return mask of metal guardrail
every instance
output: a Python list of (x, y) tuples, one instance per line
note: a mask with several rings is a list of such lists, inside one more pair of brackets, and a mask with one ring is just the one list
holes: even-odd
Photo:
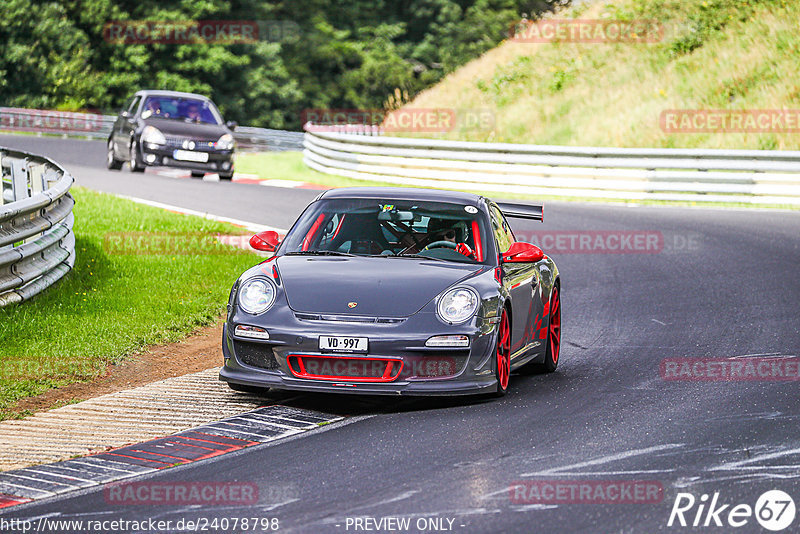
[[(109, 115), (39, 110), (22, 108), (0, 107), (0, 130), (6, 130), (86, 137), (92, 139), (107, 139), (112, 129), (117, 116)], [(243, 126), (238, 126), (234, 131), (238, 149), (242, 151), (299, 151), (303, 149), (303, 132), (298, 132)]]
[(304, 161), (310, 167), (321, 172), (354, 178), (398, 184), (456, 189), (589, 198), (702, 202), (727, 202), (763, 204), (800, 205), (800, 151), (596, 148), (472, 142), (411, 138), (384, 137), (374, 128), (336, 128), (307, 124), (304, 145)]
[(242, 126), (238, 126), (234, 132), (234, 136), (237, 142), (237, 149), (244, 151), (301, 151), (303, 148), (303, 142), (304, 136), (303, 132), (299, 132)]
[(0, 167), (2, 171), (2, 194), (0, 198), (0, 306), (27, 300), (53, 284), (61, 278), (75, 265), (75, 239), (72, 230), (74, 201), (68, 192), (74, 180), (68, 172), (48, 158), (0, 147)]

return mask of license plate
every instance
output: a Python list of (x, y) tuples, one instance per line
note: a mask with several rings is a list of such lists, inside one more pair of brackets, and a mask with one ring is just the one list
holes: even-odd
[(364, 337), (332, 336), (319, 336), (319, 345), (320, 351), (359, 353), (366, 353), (368, 349), (368, 338)]
[(176, 160), (188, 161), (197, 162), (202, 162), (204, 163), (208, 161), (208, 153), (204, 152), (197, 152), (182, 150), (175, 150), (172, 157)]

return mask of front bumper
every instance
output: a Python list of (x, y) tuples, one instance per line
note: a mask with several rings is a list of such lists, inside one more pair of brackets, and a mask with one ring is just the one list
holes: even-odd
[[(247, 321), (248, 317), (232, 316), (223, 328), (223, 349), (224, 363), (219, 376), (220, 380), (241, 385), (299, 391), (381, 395), (469, 395), (495, 392), (497, 388), (494, 366), (495, 326), (478, 318), (460, 327), (446, 327), (428, 314), (419, 314), (394, 325), (357, 325), (346, 323), (326, 324), (322, 321), (298, 320), (292, 312), (285, 312), (277, 323), (284, 326), (274, 327)], [(369, 349), (367, 354), (348, 354), (320, 352), (319, 335), (359, 336), (369, 338)], [(362, 360), (396, 362), (395, 370), (367, 378), (363, 376), (343, 376), (341, 371), (352, 361), (355, 369), (361, 364), (368, 367)], [(467, 335), (471, 339), (469, 348), (434, 348), (425, 346), (425, 340), (436, 335)], [(236, 324), (258, 326), (268, 329), (270, 340), (257, 340), (241, 338), (232, 334)], [(330, 369), (339, 369), (336, 373), (319, 372), (311, 379), (298, 365), (298, 359), (322, 361), (327, 358), (332, 362)]]
[(233, 150), (221, 151), (195, 151), (196, 154), (208, 154), (208, 162), (202, 162), (188, 161), (175, 158), (175, 153), (177, 149), (166, 146), (154, 146), (148, 143), (143, 143), (141, 150), (141, 162), (148, 166), (163, 166), (193, 170), (212, 172), (222, 172), (227, 173), (233, 171)]

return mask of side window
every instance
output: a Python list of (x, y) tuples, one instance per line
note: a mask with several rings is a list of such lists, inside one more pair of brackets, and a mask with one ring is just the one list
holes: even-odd
[(490, 211), (494, 236), (497, 243), (498, 248), (501, 253), (506, 251), (510, 248), (514, 241), (514, 237), (512, 232), (501, 212), (496, 207), (492, 206)]
[(127, 111), (130, 107), (133, 101), (134, 101), (134, 97), (132, 97), (128, 99), (122, 108), (123, 111)]
[(137, 96), (132, 99), (132, 100), (127, 110), (130, 115), (134, 115), (138, 107), (141, 100), (141, 96)]
[(509, 246), (515, 242), (516, 242), (516, 238), (511, 227), (508, 223), (506, 218), (501, 211), (502, 228), (506, 236), (509, 241)]

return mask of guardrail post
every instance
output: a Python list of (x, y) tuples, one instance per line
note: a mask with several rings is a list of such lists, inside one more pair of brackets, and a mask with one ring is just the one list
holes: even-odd
[(20, 162), (19, 160), (11, 160), (9, 164), (11, 172), (13, 199), (15, 202), (29, 198), (28, 180), (24, 162)]

